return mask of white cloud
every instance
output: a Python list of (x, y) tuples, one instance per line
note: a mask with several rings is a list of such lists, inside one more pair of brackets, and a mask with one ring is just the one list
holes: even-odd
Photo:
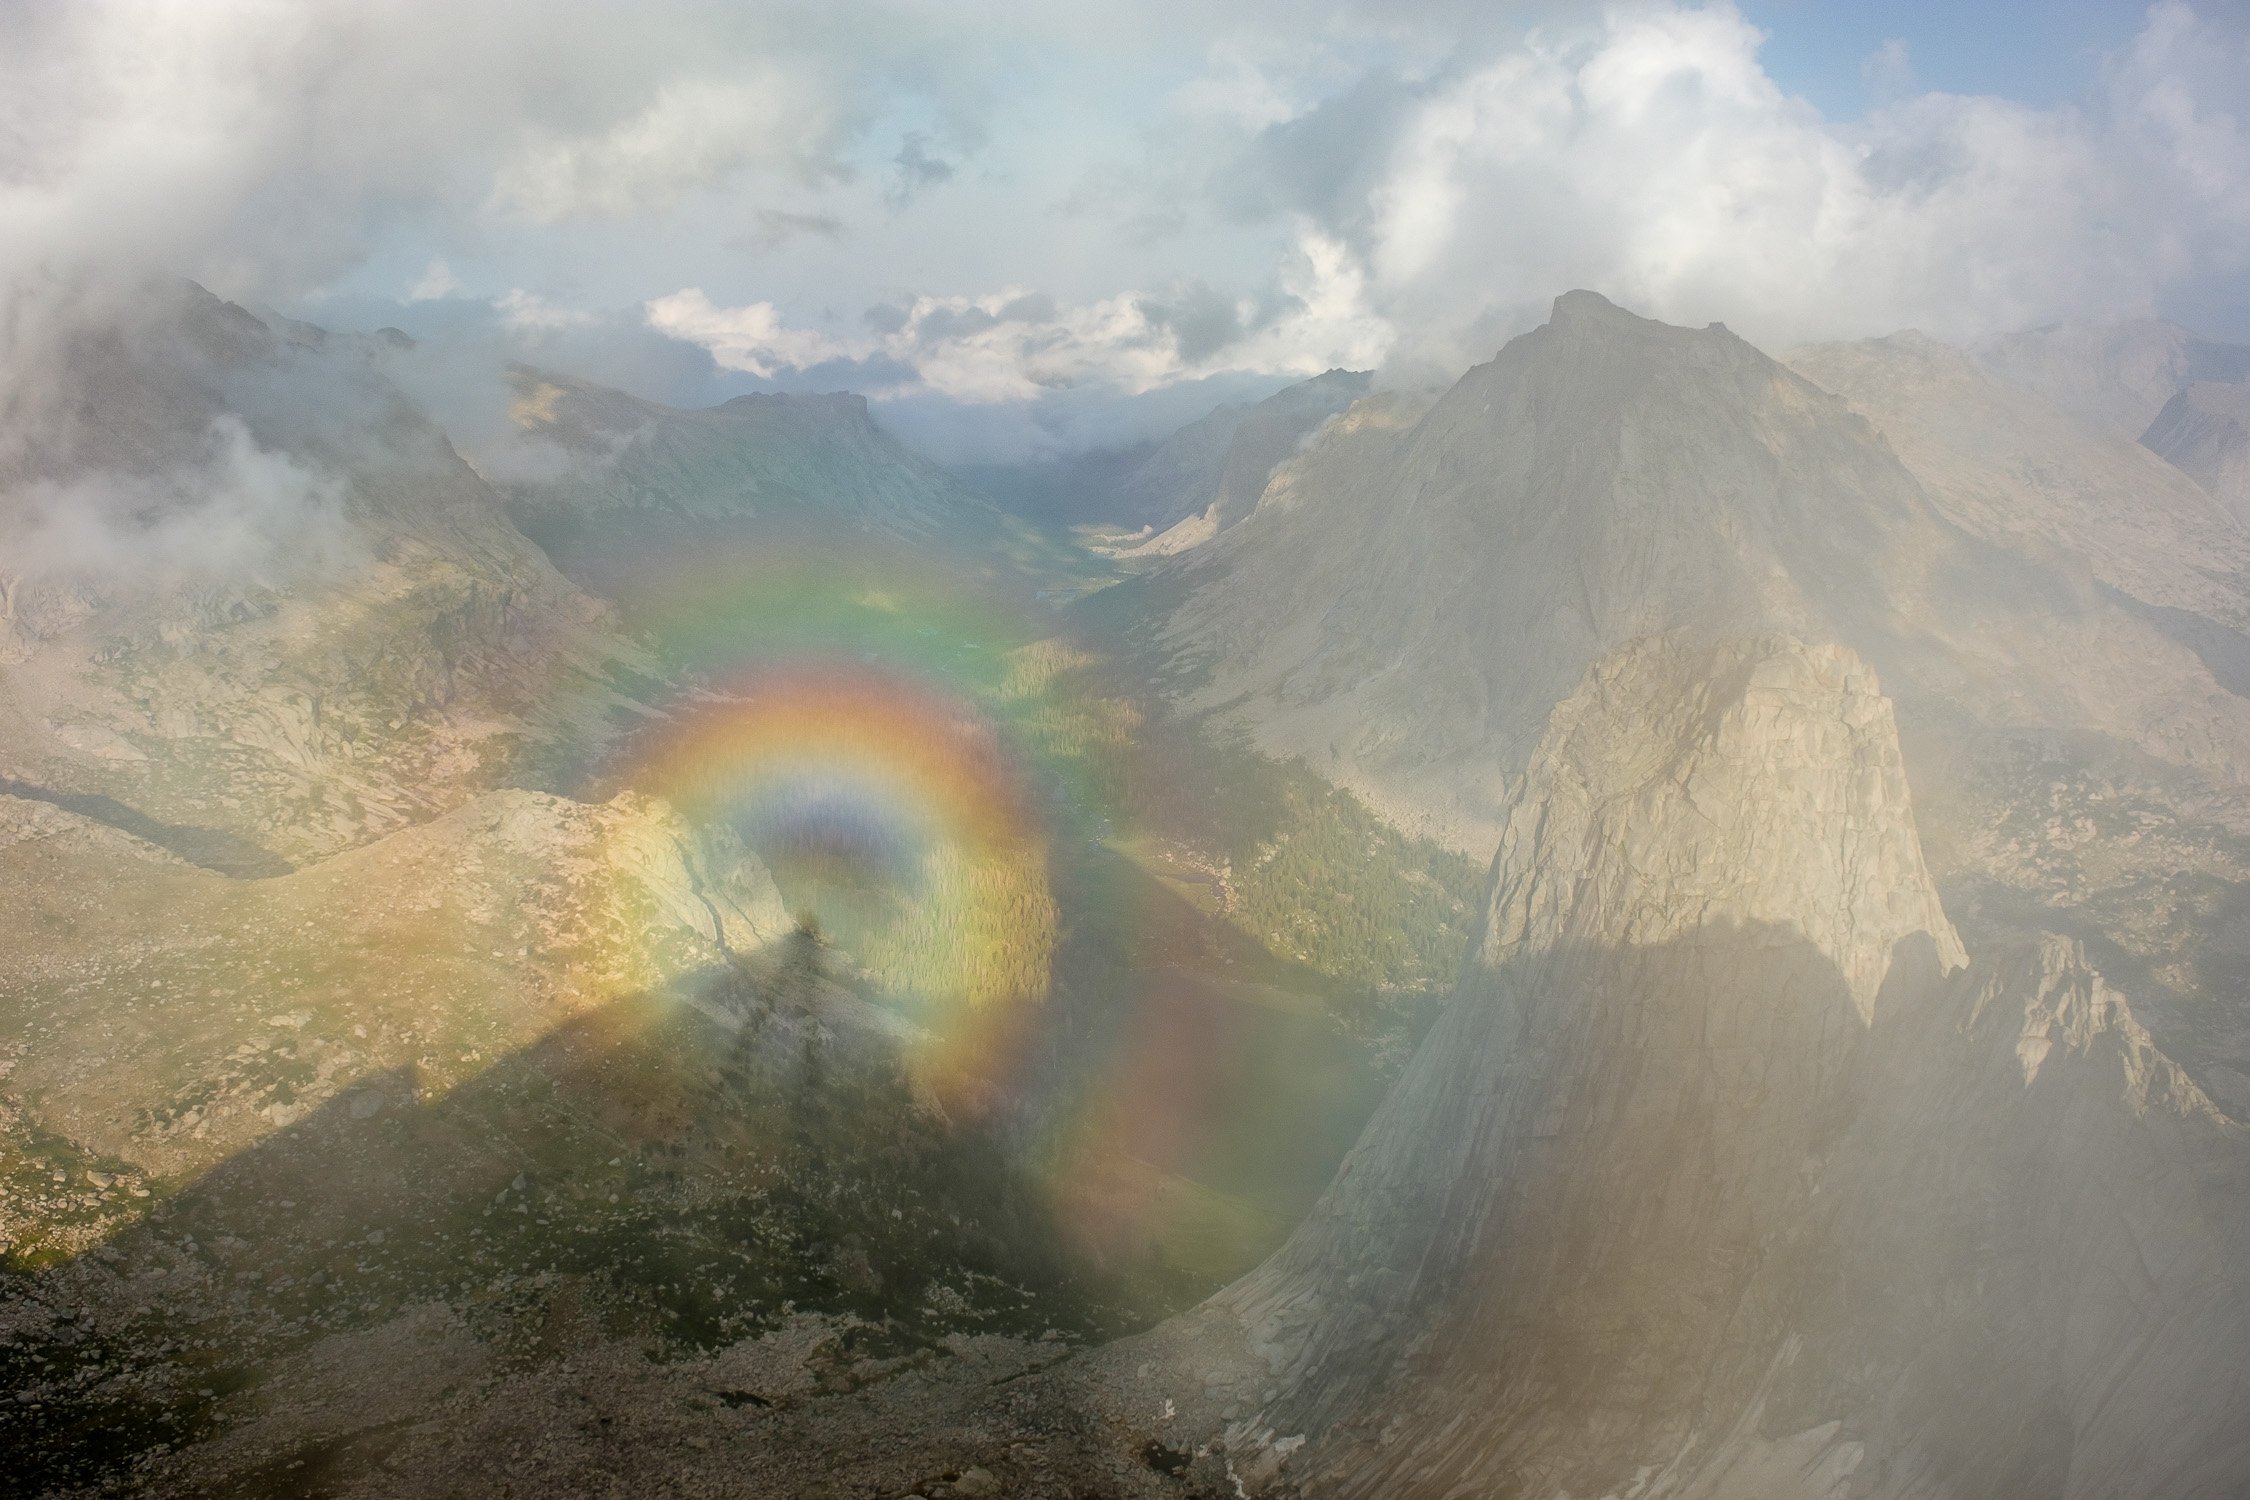
[(591, 326), (597, 321), (593, 314), (563, 306), (522, 288), (512, 288), (493, 301), (505, 325), (513, 331), (539, 333)]
[(859, 359), (874, 351), (876, 342), (839, 340), (815, 331), (789, 328), (770, 301), (730, 308), (715, 306), (701, 288), (689, 288), (649, 302), (645, 313), (652, 328), (706, 348), (721, 367), (770, 378), (786, 369), (803, 368), (840, 359)]
[(1375, 305), (1417, 345), (1458, 361), (1488, 351), (1461, 345), (1461, 334), (1519, 326), (1558, 289), (1586, 284), (1653, 315), (1690, 323), (1722, 319), (1765, 341), (1880, 333), (1911, 324), (1958, 336), (2082, 311), (2135, 309), (2152, 299), (2165, 273), (2161, 256), (2121, 237), (2134, 191), (2130, 167), (2077, 111), (2041, 111), (1992, 99), (1927, 95), (1895, 102), (1858, 127), (1838, 127), (1780, 89), (1757, 64), (1760, 34), (1732, 10), (1643, 7), (1612, 12), (1597, 26), (1531, 40), (1426, 89), (1414, 101), (1368, 203), (1363, 243)]
[(1892, 37), (1861, 61), (1861, 76), (1868, 87), (1879, 99), (1890, 100), (1910, 92), (1915, 87), (1915, 72), (1909, 45), (1902, 39)]
[(697, 287), (654, 300), (644, 309), (651, 327), (706, 348), (720, 366), (765, 378), (835, 362), (883, 362), (910, 375), (874, 392), (879, 395), (934, 394), (972, 405), (1032, 401), (1057, 390), (1096, 384), (1133, 396), (1173, 383), (1232, 372), (1305, 376), (1339, 365), (1366, 367), (1381, 362), (1391, 337), (1389, 327), (1366, 313), (1359, 268), (1338, 242), (1309, 229), (1272, 299), (1230, 299), (1200, 287), (1173, 294), (1126, 293), (1070, 307), (1022, 287), (979, 295), (921, 296), (865, 335), (839, 336), (789, 324), (771, 302), (721, 308)]
[(343, 517), (343, 488), (334, 478), (307, 468), (287, 455), (260, 448), (240, 420), (227, 415), (212, 422), (201, 454), (154, 476), (96, 471), (61, 481), (37, 481), (0, 494), (0, 572), (12, 583), (97, 576), (107, 583), (179, 583), (222, 577), (261, 577), (282, 567), (295, 575), (345, 561), (351, 545)]
[[(2242, 28), (2169, 0), (2073, 108), (1912, 92), (1898, 52), (1875, 59), (1884, 106), (1864, 122), (1827, 121), (1767, 76), (1757, 31), (1731, 8), (1639, 0), (1524, 30), (1520, 8), (1450, 0), (1399, 9), (1346, 0), (1320, 5), (881, 0), (850, 9), (786, 0), (739, 6), (668, 0), (627, 8), (574, 0), (303, 6), (276, 0), (87, 0), (0, 10), (0, 448), (67, 305), (143, 277), (184, 274), (321, 319), (320, 295), (461, 302), (454, 263), (506, 292), (486, 330), (576, 348), (654, 296), (631, 359), (676, 332), (732, 370), (772, 378), (822, 364), (912, 398), (1024, 404), (1065, 387), (1136, 392), (1234, 371), (1278, 375), (1386, 358), (1435, 373), (1482, 356), (1575, 284), (1679, 322), (1724, 320), (1769, 344), (1918, 325), (1958, 337), (2065, 316), (2132, 313), (2250, 261), (2250, 60)], [(901, 321), (867, 330), (814, 312), (888, 300)], [(701, 357), (666, 345), (701, 380)]]
[(548, 134), (531, 140), (501, 165), (493, 186), (492, 203), (542, 224), (587, 217), (617, 217), (667, 208), (692, 191), (755, 168), (811, 182), (842, 172), (833, 152), (843, 124), (842, 102), (828, 80), (797, 70), (760, 65), (727, 80), (691, 79), (666, 82), (644, 109), (607, 129), (577, 134)]
[(1836, 123), (1781, 88), (1760, 65), (1761, 33), (1728, 5), (1624, 4), (1463, 52), (1423, 77), (1343, 91), (1259, 132), (1216, 180), (1232, 212), (1311, 214), (1365, 267), (1366, 311), (1396, 327), (1398, 358), (1439, 370), (1487, 356), (1500, 340), (1537, 320), (1558, 290), (1588, 285), (1655, 316), (1695, 324), (1720, 319), (1767, 343), (1879, 333), (1910, 325), (1959, 338), (2064, 317), (2144, 312), (2191, 270), (2240, 263), (2250, 238), (2250, 157), (2239, 122), (2250, 119), (2250, 56), (2242, 36), (2175, 2), (2156, 6), (2142, 35), (2090, 104), (2042, 109), (1993, 98), (1914, 93), (1903, 43), (1870, 60), (1886, 102), (1865, 121)]
[(422, 275), (408, 291), (405, 300), (410, 303), (438, 300), (449, 297), (460, 290), (460, 283), (445, 260), (441, 258), (433, 258)]

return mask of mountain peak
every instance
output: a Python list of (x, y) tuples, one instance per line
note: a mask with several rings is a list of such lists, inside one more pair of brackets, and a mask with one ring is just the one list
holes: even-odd
[(1606, 322), (1623, 326), (1641, 325), (1650, 321), (1627, 311), (1599, 293), (1585, 289), (1573, 289), (1558, 296), (1551, 307), (1550, 323), (1559, 326), (1584, 322)]

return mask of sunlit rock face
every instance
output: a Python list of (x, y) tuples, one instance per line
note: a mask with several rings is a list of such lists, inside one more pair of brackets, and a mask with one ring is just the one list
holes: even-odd
[(266, 321), (183, 283), (116, 307), (71, 332), (45, 373), (37, 412), (0, 455), (0, 773), (23, 787), (101, 799), (153, 823), (227, 836), (281, 864), (325, 855), (437, 815), (484, 790), (600, 739), (611, 702), (603, 674), (633, 654), (608, 631), (606, 611), (559, 576), (435, 427), (376, 371), (368, 345), (283, 320)]
[(1498, 877), (1479, 960), (1486, 969), (1571, 943), (1652, 949), (1711, 926), (1796, 928), (1838, 972), (1863, 1017), (1870, 1017), (1897, 942), (1927, 932), (1948, 968), (1966, 961), (1923, 865), (1890, 707), (1869, 668), (1841, 646), (1806, 647), (1778, 636), (1701, 648), (1661, 639), (1638, 642), (1595, 665), (1581, 690), (1556, 709), (1500, 843)]
[(1252, 1354), (1264, 1400), (1228, 1430), (1242, 1472), (1324, 1495), (1916, 1496), (2226, 1494), (2250, 1475), (2250, 1444), (2233, 1424), (2250, 1363), (2242, 1353), (2250, 1142), (2155, 1045), (2074, 944), (2052, 936), (1997, 949), (1970, 968), (1922, 863), (1888, 704), (1850, 653), (1771, 636), (1710, 646), (1642, 641), (1598, 663), (1541, 738), (1496, 863), (1489, 930), (1452, 1003), (1316, 1210), (1283, 1250), (1179, 1331)]
[(1544, 1472), (1556, 1488), (1624, 1477), (1728, 1406), (1744, 1409), (1786, 1331), (1760, 1265), (1782, 1243), (1818, 1248), (1817, 1163), (1854, 1114), (1853, 1074), (1890, 969), (1928, 978), (1963, 958), (1921, 865), (1888, 709), (1868, 670), (1845, 652), (1773, 637), (1711, 649), (1651, 640), (1604, 660), (1553, 717), (1500, 850), (1487, 936), (1453, 1004), (1309, 1221), (1275, 1259), (1225, 1297), (1290, 1384), (1272, 1426), (1315, 1436), (1306, 1465), (1350, 1492), (1518, 1481)]

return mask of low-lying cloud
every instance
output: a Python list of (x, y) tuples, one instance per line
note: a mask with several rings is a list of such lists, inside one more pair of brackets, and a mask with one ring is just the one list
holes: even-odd
[(352, 547), (341, 482), (285, 454), (260, 447), (241, 420), (224, 415), (211, 423), (200, 455), (153, 475), (101, 470), (22, 484), (0, 494), (0, 573), (11, 585), (97, 577), (105, 585), (181, 586), (217, 580), (254, 580), (271, 584), (346, 562)]
[(1367, 313), (1358, 268), (1338, 243), (1309, 235), (1273, 290), (1257, 298), (1231, 298), (1205, 284), (1190, 283), (1159, 294), (1131, 293), (1068, 307), (1037, 291), (1014, 287), (978, 296), (921, 296), (902, 307), (878, 306), (859, 332), (839, 333), (792, 325), (771, 302), (722, 308), (697, 287), (652, 300), (645, 309), (650, 327), (708, 350), (720, 367), (764, 377), (825, 366), (870, 377), (876, 396), (924, 392), (972, 405), (1033, 401), (1050, 392), (1100, 384), (1133, 396), (1162, 385), (1234, 371), (1307, 376), (1338, 365), (1365, 367), (1382, 361), (1391, 335), (1388, 326)]

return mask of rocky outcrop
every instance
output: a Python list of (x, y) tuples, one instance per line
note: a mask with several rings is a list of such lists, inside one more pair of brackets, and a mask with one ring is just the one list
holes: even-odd
[(2232, 1419), (2250, 1379), (2241, 1331), (2250, 1326), (2250, 1140), (2163, 1055), (2076, 945), (2052, 936), (1997, 950), (1969, 966), (1921, 863), (1889, 710), (1865, 666), (1840, 649), (1769, 637), (1711, 645), (1639, 642), (1596, 665), (1541, 738), (1495, 867), (1490, 928), (1454, 999), (1312, 1215), (1273, 1259), (1200, 1311), (1119, 1357), (1208, 1367), (1221, 1397), (1187, 1418), (1216, 1432), (1247, 1488), (1282, 1481), (1309, 1495), (1915, 1496), (2227, 1495), (2250, 1477), (2250, 1444)]
[(1796, 929), (1840, 976), (1862, 1018), (1869, 1020), (1897, 944), (1913, 933), (1927, 934), (1942, 965), (1956, 969), (1967, 961), (1924, 867), (1891, 710), (1870, 669), (1841, 646), (1809, 647), (1777, 636), (1702, 647), (1663, 637), (1634, 643), (1596, 664), (1578, 692), (1557, 707), (1500, 840), (1495, 887), (1477, 961), (1486, 968), (1570, 946), (1658, 948), (1710, 927)]
[(1605, 661), (1553, 716), (1500, 849), (1487, 934), (1457, 996), (1315, 1211), (1280, 1253), (1220, 1299), (1272, 1366), (1281, 1394), (1257, 1423), (1311, 1440), (1296, 1466), (1352, 1494), (1494, 1491), (1594, 1493), (1686, 1441), (1699, 1422), (1730, 1422), (1746, 1408), (1787, 1333), (1756, 1287), (1767, 1251), (1818, 1219), (1810, 1163), (1851, 1116), (1850, 1080), (1894, 963), (1925, 979), (1963, 958), (1922, 869), (1887, 707), (1866, 668), (1844, 652), (1769, 638), (1710, 648), (1675, 640), (1642, 642)]

